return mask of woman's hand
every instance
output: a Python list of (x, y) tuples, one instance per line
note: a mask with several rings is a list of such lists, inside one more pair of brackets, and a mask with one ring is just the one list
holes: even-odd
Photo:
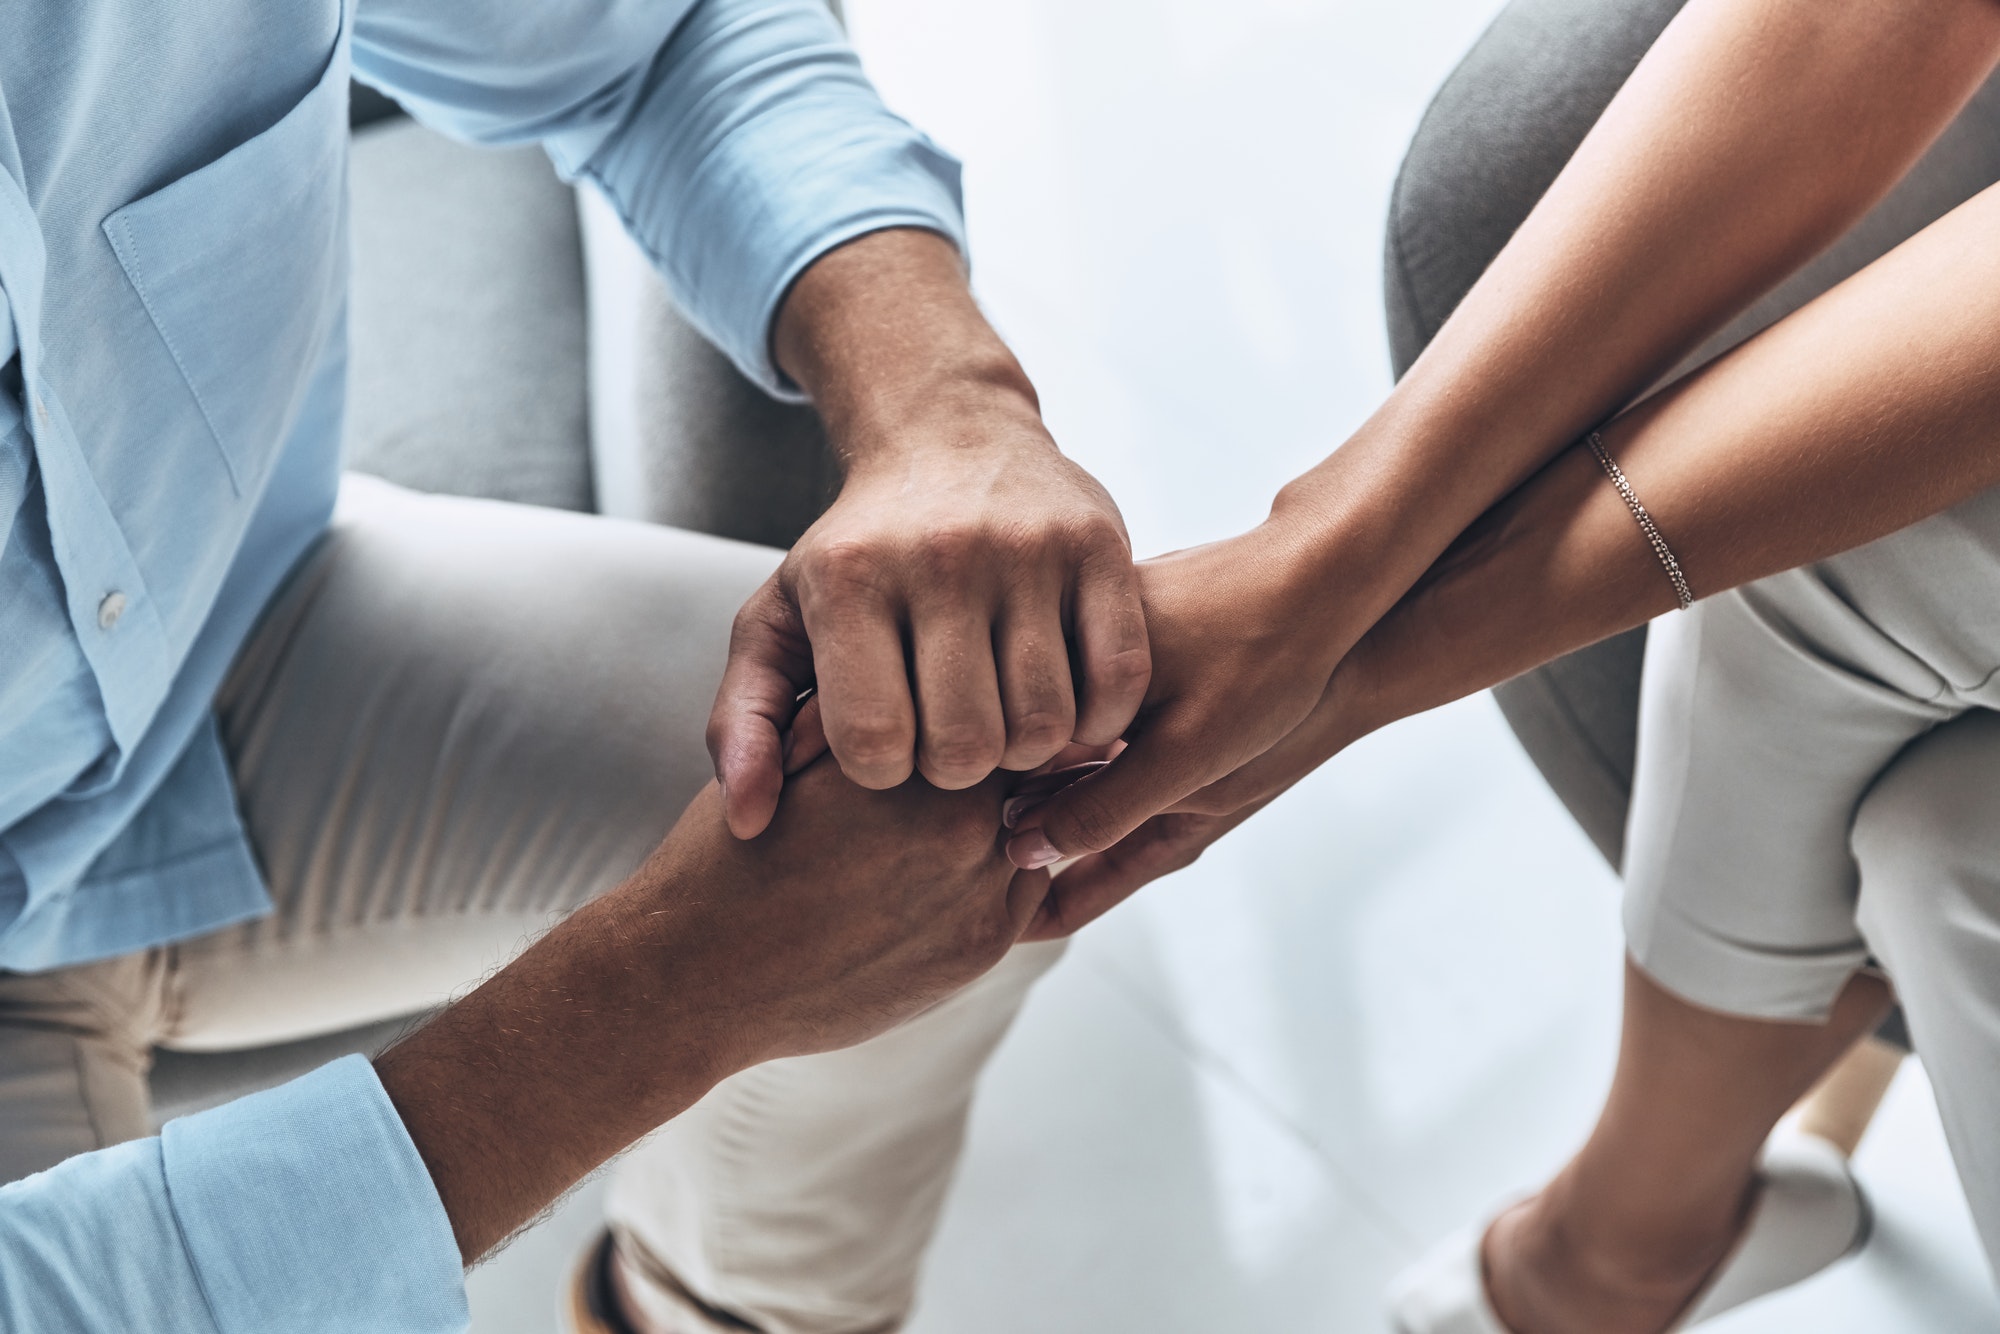
[[(1302, 521), (1275, 518), (1242, 536), (1144, 562), (1139, 581), (1155, 660), (1150, 690), (1122, 750), (1108, 765), (1019, 815), (1007, 851), (1016, 865), (1032, 870), (1068, 857), (1105, 854), (1152, 819), (1257, 757), (1293, 730), (1319, 703), (1350, 636), (1325, 588), (1312, 528)], [(1075, 888), (1145, 868), (1165, 868), (1189, 844), (1190, 828), (1185, 821), (1152, 827), (1137, 844), (1063, 874)]]

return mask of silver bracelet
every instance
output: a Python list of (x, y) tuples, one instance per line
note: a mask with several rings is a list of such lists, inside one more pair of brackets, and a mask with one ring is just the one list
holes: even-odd
[(1593, 431), (1586, 437), (1589, 448), (1634, 517), (1673, 585), (1681, 610), (1688, 610), (1694, 601), (1689, 585), (1675, 556), (1621, 469), (1608, 453), (1598, 432)]

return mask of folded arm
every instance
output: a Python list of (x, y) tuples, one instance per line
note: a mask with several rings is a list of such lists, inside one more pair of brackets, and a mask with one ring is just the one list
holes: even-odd
[(1277, 743), (1314, 707), (1342, 656), (1471, 523), (1588, 430), (1640, 394), (1713, 331), (1840, 235), (1896, 183), (1982, 82), (2000, 55), (2000, 6), (1976, 0), (1692, 0), (1658, 40), (1550, 190), (1382, 407), (1332, 457), (1284, 488), (1267, 523), (1243, 537), (1176, 557), (1144, 587), (1156, 658), (1152, 688), (1122, 759), (1037, 814), (1014, 848), (1022, 864), (1101, 848)]
[[(2000, 484), (2000, 226), (2000, 187), (1990, 188), (1860, 274), (1702, 371), (1623, 415), (1601, 434), (1671, 546), (1698, 598), (1854, 548)], [(1566, 452), (1480, 520), (1358, 644), (1337, 670), (1311, 726), (1266, 754), (1275, 763), (1324, 756), (1383, 724), (1458, 698), (1674, 609), (1676, 599), (1661, 565), (1593, 457), (1580, 447)], [(1191, 802), (1189, 809), (1220, 810), (1257, 780), (1254, 766)]]
[[(2000, 187), (1992, 187), (1789, 318), (1613, 421), (1601, 433), (1700, 597), (1841, 552), (1898, 530), (2000, 483), (2000, 212)], [(1676, 609), (1676, 591), (1628, 509), (1589, 451), (1576, 446), (1561, 454), (1477, 521), (1341, 661), (1306, 721), (1253, 761), (1178, 803), (1123, 844), (1059, 877), (1037, 932), (1053, 935), (1092, 919), (1152, 877), (1175, 867), (1338, 751), (1376, 728), (1501, 682), (1543, 662)], [(1171, 558), (1141, 565), (1142, 584), (1169, 597), (1191, 574)]]

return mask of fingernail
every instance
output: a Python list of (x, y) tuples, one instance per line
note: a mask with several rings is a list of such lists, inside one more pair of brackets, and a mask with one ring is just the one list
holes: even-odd
[(1062, 854), (1049, 840), (1041, 830), (1031, 830), (1017, 836), (1009, 841), (1006, 850), (1009, 860), (1020, 869), (1033, 870), (1049, 866), (1061, 859)]
[(1004, 827), (1010, 829), (1015, 828), (1022, 816), (1043, 802), (1047, 798), (1039, 794), (1010, 797), (1003, 805), (1001, 814)]

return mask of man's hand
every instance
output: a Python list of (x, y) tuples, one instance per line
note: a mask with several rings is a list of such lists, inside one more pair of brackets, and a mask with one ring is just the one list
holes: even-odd
[(828, 742), (844, 773), (863, 788), (892, 789), (917, 772), (944, 789), (966, 788), (998, 768), (1032, 771), (1073, 739), (1107, 743), (1125, 730), (1145, 693), (1151, 667), (1147, 633), (1122, 518), (1102, 486), (1061, 454), (1043, 426), (1032, 385), (972, 302), (956, 250), (932, 233), (897, 230), (872, 234), (824, 256), (800, 278), (780, 315), (775, 337), (778, 362), (811, 394), (845, 467), (841, 495), (739, 616), (708, 736), (733, 833), (749, 839), (769, 824), (783, 784), (783, 739), (803, 691), (816, 689)]
[(467, 1263), (478, 1258), (601, 1162), (689, 1106), (720, 1078), (771, 1058), (840, 1048), (872, 1037), (948, 996), (998, 961), (1034, 919), (1049, 883), (1045, 874), (1019, 872), (1002, 857), (997, 839), (1005, 780), (950, 794), (918, 781), (884, 793), (858, 789), (824, 759), (793, 776), (793, 792), (764, 838), (741, 842), (725, 830), (718, 791), (706, 789), (648, 861), (620, 888), (576, 912), (505, 969), (377, 1061), (378, 1072), (434, 1180)]

